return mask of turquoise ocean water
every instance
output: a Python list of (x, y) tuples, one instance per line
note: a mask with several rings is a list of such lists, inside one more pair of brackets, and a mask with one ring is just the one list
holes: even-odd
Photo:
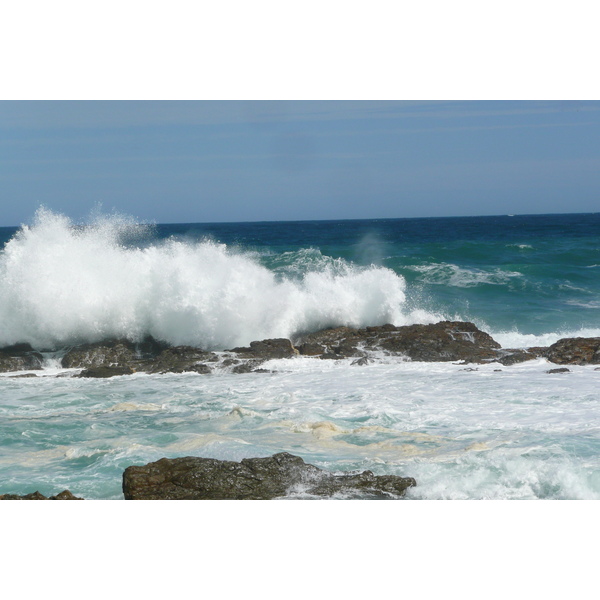
[(480, 364), (474, 372), (450, 363), (417, 363), (384, 356), (366, 366), (304, 357), (268, 363), (272, 373), (135, 375), (102, 380), (76, 379), (58, 365), (61, 351), (76, 343), (124, 336), (136, 341), (149, 334), (174, 344), (191, 344), (219, 351), (269, 337), (289, 337), (330, 326), (427, 323), (445, 319), (471, 320), (507, 348), (547, 345), (562, 337), (600, 336), (600, 214), (476, 217), (317, 222), (144, 225), (126, 217), (104, 216), (82, 225), (43, 209), (27, 227), (0, 229), (0, 346), (26, 341), (45, 353), (47, 367), (34, 378), (0, 377), (0, 493), (57, 492), (65, 488), (88, 499), (120, 499), (123, 468), (168, 456), (207, 456), (232, 460), (287, 451), (331, 470), (371, 469), (375, 472), (415, 476), (419, 485), (408, 493), (410, 498), (509, 498), (600, 498), (600, 373), (591, 366), (573, 367), (567, 375), (548, 375), (549, 364), (542, 359), (508, 367)]

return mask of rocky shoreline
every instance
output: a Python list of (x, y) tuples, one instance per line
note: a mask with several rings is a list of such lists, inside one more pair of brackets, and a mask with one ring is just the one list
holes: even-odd
[[(468, 322), (443, 321), (435, 324), (402, 326), (386, 325), (359, 329), (347, 327), (330, 328), (289, 339), (270, 339), (252, 342), (248, 347), (238, 347), (219, 353), (188, 346), (172, 346), (148, 337), (138, 344), (124, 339), (76, 345), (66, 350), (59, 364), (71, 377), (102, 378), (139, 373), (155, 374), (193, 372), (203, 375), (219, 372), (244, 373), (270, 372), (261, 366), (271, 359), (290, 359), (301, 356), (322, 360), (352, 359), (352, 365), (366, 365), (382, 357), (393, 356), (412, 361), (449, 362), (460, 365), (492, 363), (508, 367), (527, 361), (542, 358), (561, 367), (547, 370), (550, 374), (570, 372), (564, 365), (600, 365), (600, 338), (563, 338), (550, 346), (521, 349), (505, 349), (489, 335)], [(123, 474), (123, 491), (125, 499), (268, 499), (285, 497), (295, 490), (316, 497), (334, 496), (368, 498), (400, 498), (416, 481), (410, 477), (376, 476), (369, 471), (358, 474), (334, 474), (305, 463), (301, 458), (287, 453), (281, 453), (265, 458), (244, 459), (240, 463), (195, 457), (164, 459), (146, 465), (128, 467)], [(28, 344), (20, 343), (0, 349), (0, 373), (22, 372), (11, 377), (33, 377), (44, 368), (44, 355)], [(10, 494), (0, 495), (0, 500), (79, 500), (69, 490), (48, 498), (37, 492), (21, 496)]]
[[(404, 496), (407, 489), (416, 485), (414, 478), (391, 475), (377, 476), (370, 471), (359, 473), (333, 473), (306, 463), (302, 458), (283, 452), (269, 457), (244, 459), (239, 462), (227, 461), (198, 457), (166, 458), (141, 466), (130, 466), (123, 473), (122, 487), (125, 500), (268, 500), (285, 498), (295, 493), (320, 498), (334, 497), (369, 499), (398, 499)], [(22, 496), (10, 494), (0, 495), (0, 500), (82, 500), (66, 490), (54, 496), (45, 497), (38, 491)]]
[[(153, 374), (192, 372), (203, 374), (224, 371), (235, 373), (264, 372), (263, 363), (269, 360), (307, 356), (325, 360), (355, 359), (352, 364), (365, 365), (381, 356), (395, 356), (414, 361), (473, 363), (477, 364), (492, 363), (508, 366), (539, 358), (546, 358), (549, 362), (561, 365), (600, 365), (600, 338), (564, 338), (547, 347), (534, 347), (526, 349), (505, 349), (489, 335), (469, 322), (443, 321), (435, 324), (402, 326), (384, 325), (359, 329), (341, 326), (299, 336), (293, 340), (283, 338), (254, 341), (247, 347), (238, 347), (222, 352), (213, 352), (190, 346), (172, 346), (149, 337), (137, 344), (123, 338), (77, 345), (66, 350), (59, 364), (66, 369), (80, 369), (73, 377), (103, 378), (140, 372)], [(44, 355), (27, 344), (21, 343), (0, 349), (0, 373), (28, 371), (18, 377), (30, 377), (43, 368)]]

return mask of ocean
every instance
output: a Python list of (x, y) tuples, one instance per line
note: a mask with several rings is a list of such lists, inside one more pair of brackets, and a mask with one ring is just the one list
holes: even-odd
[(75, 344), (124, 337), (136, 342), (148, 335), (175, 345), (192, 345), (219, 352), (257, 340), (298, 335), (334, 326), (403, 325), (451, 320), (471, 321), (506, 348), (546, 346), (564, 337), (600, 337), (600, 214), (512, 215), (481, 217), (202, 224), (145, 224), (121, 215), (98, 215), (83, 224), (42, 208), (28, 226), (0, 229), (0, 347), (25, 342), (44, 353), (45, 369), (26, 379), (0, 374), (0, 493), (24, 494), (37, 490), (48, 496), (66, 489), (86, 499), (122, 499), (121, 478), (125, 468), (166, 457), (199, 456), (231, 460), (290, 452), (319, 467), (335, 471), (363, 470), (414, 477), (418, 485), (407, 492), (406, 499), (600, 499), (600, 373), (593, 365), (569, 367), (570, 373), (548, 374), (553, 365), (542, 358), (512, 366), (417, 362), (382, 355), (365, 365), (300, 356), (266, 362), (267, 373), (137, 374), (101, 380), (70, 377), (77, 370), (60, 368), (60, 355)]

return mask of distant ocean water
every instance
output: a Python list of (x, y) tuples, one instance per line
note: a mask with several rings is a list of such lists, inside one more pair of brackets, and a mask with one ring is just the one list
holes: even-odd
[(410, 498), (600, 498), (600, 375), (593, 366), (571, 367), (571, 374), (552, 376), (544, 359), (507, 367), (479, 364), (474, 372), (449, 363), (413, 363), (387, 357), (367, 366), (304, 357), (269, 362), (274, 374), (139, 374), (100, 381), (62, 377), (57, 359), (64, 348), (82, 342), (122, 336), (138, 341), (148, 334), (174, 344), (196, 345), (218, 351), (266, 338), (289, 337), (331, 326), (430, 323), (445, 319), (472, 321), (507, 348), (547, 345), (563, 337), (600, 336), (600, 214), (549, 215), (338, 221), (147, 225), (119, 216), (103, 216), (83, 226), (49, 210), (39, 210), (32, 226), (0, 229), (0, 346), (26, 341), (45, 353), (47, 369), (34, 379), (0, 378), (0, 493), (56, 493), (66, 488), (87, 498), (121, 498), (120, 484), (123, 468), (160, 458), (193, 455), (235, 460), (286, 451), (302, 456), (306, 461), (331, 470), (363, 469), (415, 477), (419, 485), (408, 493)]

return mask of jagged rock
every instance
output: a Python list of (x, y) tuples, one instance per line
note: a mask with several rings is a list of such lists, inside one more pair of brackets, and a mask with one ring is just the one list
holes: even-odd
[(83, 500), (83, 498), (76, 497), (68, 490), (64, 490), (64, 491), (56, 495), (50, 497), (46, 497), (38, 491), (25, 495), (19, 496), (21, 495), (8, 494), (0, 495), (0, 500)]
[(266, 361), (257, 359), (251, 359), (233, 367), (232, 372), (236, 374), (241, 374), (253, 372), (267, 372), (266, 370), (257, 368)]
[(324, 346), (320, 344), (308, 342), (309, 343), (304, 343), (297, 346), (297, 351), (298, 349), (300, 355), (309, 356), (317, 356), (323, 354), (325, 350)]
[(206, 352), (198, 348), (187, 346), (178, 346), (169, 348), (161, 352), (157, 358), (144, 369), (151, 373), (165, 373), (169, 372), (176, 373), (188, 372), (189, 371), (206, 374), (211, 373), (211, 368), (205, 363), (210, 362), (216, 362), (218, 359), (217, 355), (211, 352)]
[(507, 350), (502, 350), (502, 353), (506, 352), (507, 354), (496, 360), (500, 363), (505, 366), (509, 366), (531, 360), (534, 360), (540, 356), (533, 352), (527, 350), (513, 349), (509, 349)]
[(108, 378), (123, 375), (129, 375), (134, 373), (133, 368), (126, 366), (123, 367), (119, 366), (99, 366), (83, 370), (77, 377), (88, 378)]
[(106, 341), (80, 345), (69, 350), (62, 359), (61, 364), (63, 368), (93, 368), (103, 366), (121, 367), (126, 366), (137, 359), (137, 355), (134, 344), (126, 340), (108, 340)]
[(481, 331), (472, 323), (443, 321), (435, 324), (425, 325), (395, 326), (390, 324), (362, 329), (355, 329), (347, 327), (341, 327), (325, 330), (307, 335), (298, 340), (299, 348), (309, 348), (312, 354), (320, 346), (322, 350), (321, 358), (341, 358), (351, 356), (361, 357), (365, 355), (365, 351), (383, 350), (391, 354), (404, 356), (416, 361), (454, 361), (483, 362), (497, 359), (500, 346), (491, 336)]
[(364, 366), (370, 363), (371, 362), (368, 358), (364, 357), (352, 361), (351, 366)]
[(558, 364), (574, 364), (578, 365), (593, 364), (600, 364), (600, 338), (595, 337), (593, 338), (564, 338), (559, 340), (548, 348), (545, 354), (546, 358), (551, 362)]
[(136, 353), (140, 359), (154, 359), (164, 351), (170, 348), (172, 346), (166, 342), (158, 341), (151, 336), (147, 336), (142, 342), (135, 344), (135, 349)]
[(7, 372), (25, 370), (38, 370), (42, 369), (42, 364), (43, 358), (41, 354), (35, 351), (29, 344), (23, 343), (5, 347), (0, 349), (0, 372)]
[(547, 353), (548, 349), (548, 347), (531, 347), (526, 350), (529, 354), (533, 354), (536, 358), (545, 357)]
[(126, 500), (169, 500), (202, 499), (218, 500), (231, 499), (270, 499), (283, 497), (297, 490), (319, 496), (329, 496), (340, 492), (361, 497), (393, 498), (402, 496), (408, 487), (417, 485), (413, 478), (394, 476), (375, 476), (370, 470), (357, 475), (348, 474), (338, 475), (305, 463), (302, 458), (284, 452), (265, 458), (243, 459), (240, 463), (206, 458), (190, 457), (170, 459), (164, 458), (144, 466), (129, 466), (123, 474), (123, 491)]
[(566, 368), (562, 367), (564, 368), (557, 368), (546, 371), (546, 373), (551, 374), (564, 373), (571, 372), (570, 369)]
[(289, 339), (282, 338), (276, 339), (268, 339), (260, 341), (255, 341), (251, 342), (250, 347), (240, 347), (230, 350), (230, 352), (235, 352), (248, 358), (257, 358), (265, 360), (284, 358), (288, 358), (299, 354), (298, 350), (294, 347)]

